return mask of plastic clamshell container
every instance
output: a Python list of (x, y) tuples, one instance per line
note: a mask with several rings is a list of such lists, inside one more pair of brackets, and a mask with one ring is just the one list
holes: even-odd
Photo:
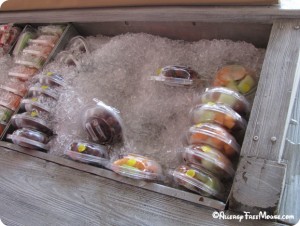
[(163, 176), (162, 175), (162, 167), (156, 161), (143, 156), (138, 155), (134, 154), (128, 154), (122, 158), (113, 162), (110, 166), (110, 169), (119, 174), (123, 176), (135, 179), (146, 180), (162, 180)]
[(18, 27), (16, 27), (11, 24), (3, 24), (5, 25), (0, 25), (0, 48), (2, 49), (3, 53), (7, 53), (11, 51), (11, 49), (15, 42), (21, 31), (22, 30)]
[(236, 140), (235, 139), (227, 130), (220, 126), (216, 124), (208, 123), (202, 123), (204, 124), (200, 124), (190, 127), (190, 128), (187, 133), (187, 142), (189, 145), (193, 145), (206, 144), (211, 146), (217, 149), (230, 158), (240, 153), (240, 147)]
[(56, 90), (46, 85), (38, 86), (40, 85), (35, 85), (29, 89), (29, 96), (33, 97), (37, 97), (41, 95), (44, 95), (52, 98), (58, 101), (59, 95)]
[(77, 55), (83, 53), (90, 53), (90, 51), (87, 43), (84, 37), (80, 36), (76, 36), (71, 39), (66, 48), (66, 50), (73, 54), (73, 55)]
[(18, 57), (15, 62), (20, 65), (24, 65), (25, 66), (34, 68), (39, 69), (41, 69), (43, 66), (45, 62), (45, 58), (40, 56), (35, 56), (31, 54), (27, 54), (23, 53), (22, 55), (18, 56)]
[(203, 168), (212, 173), (219, 178), (223, 178), (227, 179), (233, 177), (235, 173), (233, 166), (230, 160), (218, 150), (208, 145), (203, 145), (199, 144), (201, 145), (192, 145), (184, 148), (182, 156), (184, 160), (188, 163), (189, 163), (201, 166)]
[(14, 111), (19, 107), (21, 99), (21, 97), (8, 91), (1, 89), (0, 90), (0, 105), (1, 105)]
[(247, 126), (247, 122), (236, 112), (231, 108), (223, 104), (218, 104), (210, 102), (210, 103), (199, 105), (193, 108), (190, 112), (190, 117), (192, 124), (207, 123), (205, 122), (211, 123), (215, 123), (220, 125), (231, 131), (245, 131)]
[(49, 141), (49, 137), (41, 132), (29, 129), (24, 128), (15, 131), (11, 134), (7, 135), (7, 139), (13, 140), (12, 141), (13, 143), (26, 148), (35, 149), (43, 151), (48, 151), (49, 149), (48, 145), (47, 144)]
[(85, 163), (90, 164), (101, 166), (105, 166), (109, 163), (109, 159), (108, 148), (104, 146), (85, 141), (76, 141), (72, 143), (68, 146), (68, 147), (64, 154), (73, 160)]
[(211, 196), (221, 200), (224, 199), (224, 189), (223, 185), (218, 178), (214, 176), (200, 167), (193, 165), (182, 165), (178, 167), (173, 171), (169, 171), (174, 180), (177, 184), (197, 193), (198, 193), (203, 196), (211, 197)]
[(98, 102), (96, 106), (89, 108), (84, 112), (83, 117), (83, 127), (87, 132), (94, 142), (105, 144), (114, 144), (119, 143), (123, 141), (123, 132), (121, 119), (117, 110), (107, 105), (102, 102)]
[(237, 92), (223, 87), (216, 87), (212, 88), (208, 88), (204, 93), (202, 93), (196, 101), (199, 103), (205, 104), (210, 102), (223, 104), (228, 106), (243, 116), (248, 115), (250, 111), (250, 104), (246, 98), (244, 96)]
[(26, 95), (27, 93), (27, 87), (26, 83), (23, 82), (17, 79), (10, 79), (6, 81), (5, 84), (0, 86), (3, 89), (13, 93), (22, 97)]
[[(51, 103), (50, 102), (52, 98), (45, 98), (40, 96), (40, 97), (37, 98), (35, 97), (28, 99), (23, 99), (21, 102), (21, 107), (27, 111), (28, 112), (34, 111), (35, 110), (39, 112), (43, 112), (50, 113), (51, 109), (51, 108), (55, 105)], [(53, 100), (52, 101), (53, 103)]]
[(253, 75), (253, 73), (251, 73), (244, 67), (240, 65), (235, 64), (233, 65), (227, 65), (221, 68), (216, 74), (214, 82), (214, 86), (223, 86), (233, 90), (241, 93), (245, 95), (246, 94), (250, 92), (257, 87), (257, 80)]
[(40, 35), (39, 37), (35, 39), (31, 39), (29, 40), (29, 44), (41, 45), (46, 46), (54, 47), (58, 41), (59, 40), (59, 36), (55, 35)]
[(52, 52), (53, 48), (54, 47), (48, 46), (34, 45), (30, 45), (24, 49), (23, 52), (23, 53), (28, 54), (30, 54), (38, 57), (42, 57), (46, 59), (47, 59), (51, 52)]
[(24, 29), (19, 37), (17, 42), (15, 46), (12, 54), (14, 55), (12, 56), (18, 56), (27, 45), (29, 41), (29, 40), (35, 38), (37, 36), (36, 31), (35, 29), (30, 26), (27, 25)]
[(39, 76), (39, 81), (42, 85), (55, 86), (65, 86), (65, 83), (63, 78), (62, 75), (56, 73), (50, 72), (46, 72), (48, 73)]
[(38, 69), (30, 67), (23, 65), (17, 65), (17, 66), (11, 69), (8, 74), (9, 74), (10, 77), (17, 78), (23, 81), (26, 81), (33, 77), (38, 71)]
[(45, 26), (41, 26), (39, 27), (38, 28), (39, 33), (46, 35), (50, 35), (61, 36), (63, 34), (65, 27), (66, 26), (60, 25), (49, 25)]
[(0, 122), (3, 124), (7, 124), (10, 120), (14, 112), (14, 111), (5, 107), (1, 106), (0, 107)]
[(48, 122), (41, 117), (40, 117), (38, 112), (37, 111), (34, 111), (30, 112), (26, 112), (19, 114), (14, 115), (12, 118), (12, 125), (16, 128), (24, 128), (33, 129), (42, 132), (46, 134), (52, 134), (52, 129)]
[(157, 76), (151, 76), (151, 80), (159, 81), (163, 82), (168, 85), (174, 86), (191, 85), (197, 80), (200, 78), (197, 72), (190, 68), (191, 67), (183, 66), (179, 66), (173, 65), (175, 66), (168, 66), (158, 69), (157, 74)]

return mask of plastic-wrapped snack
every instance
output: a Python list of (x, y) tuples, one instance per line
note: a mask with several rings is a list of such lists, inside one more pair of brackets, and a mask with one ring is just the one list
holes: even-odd
[(218, 125), (210, 123), (202, 123), (204, 124), (199, 124), (191, 127), (187, 133), (187, 143), (191, 145), (207, 144), (219, 150), (223, 153), (228, 157), (232, 157), (240, 152), (240, 147), (233, 136), (227, 131), (225, 129)]
[(46, 85), (42, 85), (36, 84), (34, 86), (29, 89), (29, 96), (32, 97), (37, 97), (41, 95), (44, 95), (52, 98), (56, 100), (58, 100), (59, 96), (58, 92), (54, 89)]
[(22, 53), (29, 54), (47, 59), (51, 52), (52, 52), (53, 48), (54, 47), (49, 46), (35, 45), (30, 45), (24, 49)]
[(199, 74), (195, 71), (189, 67), (183, 66), (165, 66), (167, 67), (160, 68), (157, 72), (157, 76), (151, 76), (151, 79), (157, 81), (161, 81), (168, 85), (178, 86), (183, 85), (191, 85), (197, 80), (200, 78)]
[(77, 55), (83, 53), (89, 53), (90, 51), (88, 47), (88, 45), (85, 39), (81, 36), (75, 36), (77, 37), (73, 37), (68, 44), (68, 45), (66, 49), (68, 51), (74, 55)]
[(224, 197), (224, 189), (223, 185), (219, 180), (219, 179), (214, 176), (200, 167), (193, 165), (181, 165), (173, 171), (170, 171), (171, 176), (173, 176), (174, 180), (177, 184), (182, 186), (197, 193), (198, 193), (203, 196), (211, 197), (211, 196), (222, 200)]
[(3, 124), (7, 124), (11, 118), (12, 114), (13, 116), (14, 111), (12, 111), (12, 110), (2, 106), (0, 106), (0, 122)]
[(234, 132), (235, 131), (245, 131), (247, 124), (247, 122), (237, 113), (232, 109), (226, 105), (213, 103), (211, 103), (213, 102), (205, 104), (199, 105), (195, 107), (190, 111), (190, 115), (191, 121), (194, 124), (209, 122), (210, 123), (216, 123)]
[(38, 111), (34, 110), (34, 111), (22, 113), (23, 114), (17, 114), (12, 117), (12, 125), (16, 128), (24, 128), (33, 129), (42, 132), (46, 134), (52, 134), (52, 127), (45, 119), (41, 117)]
[(102, 102), (98, 102), (95, 107), (88, 108), (85, 112), (83, 116), (83, 126), (84, 128), (92, 139), (95, 142), (103, 144), (115, 144), (123, 141), (122, 124), (121, 119), (117, 110), (107, 105)]
[(60, 25), (49, 25), (45, 26), (42, 26), (38, 28), (38, 30), (41, 34), (48, 35), (52, 35), (61, 36), (63, 34), (65, 27), (66, 26)]
[(14, 111), (19, 107), (21, 99), (21, 97), (8, 91), (1, 89), (0, 90), (0, 105), (1, 105)]
[(18, 145), (24, 147), (31, 149), (34, 149), (42, 151), (47, 151), (49, 150), (49, 146), (47, 144), (49, 141), (49, 137), (41, 132), (29, 129), (24, 128), (15, 131), (11, 134), (7, 135), (7, 139), (13, 140), (12, 141), (13, 143)]
[(22, 65), (29, 67), (32, 67), (37, 69), (41, 69), (43, 66), (45, 62), (45, 58), (44, 58), (40, 56), (36, 56), (29, 54), (22, 54), (16, 59), (16, 63)]
[(87, 141), (76, 141), (72, 143), (68, 146), (68, 147), (64, 154), (73, 160), (90, 164), (101, 166), (106, 166), (109, 162), (109, 156), (107, 147), (97, 144), (92, 143)]
[(200, 145), (192, 145), (184, 148), (184, 150), (182, 156), (184, 160), (188, 163), (193, 163), (191, 164), (199, 165), (215, 175), (220, 178), (224, 178), (226, 179), (231, 178), (233, 177), (235, 172), (232, 165), (231, 161), (224, 155), (221, 152), (214, 148), (208, 145), (204, 145), (198, 144)]
[(214, 86), (223, 86), (243, 94), (246, 94), (256, 88), (257, 84), (257, 80), (253, 75), (253, 74), (246, 70), (246, 68), (240, 65), (229, 65), (222, 67), (217, 73), (214, 82)]
[(56, 73), (50, 72), (45, 73), (47, 74), (43, 74), (39, 76), (39, 81), (42, 85), (53, 86), (65, 86), (65, 83), (63, 78), (62, 75)]
[(27, 87), (26, 83), (23, 82), (17, 79), (10, 79), (6, 81), (5, 84), (0, 86), (3, 89), (13, 93), (22, 97), (26, 95), (27, 91)]
[(28, 31), (24, 31), (20, 36), (14, 48), (13, 52), (13, 56), (17, 56), (21, 53), (28, 43), (29, 39), (32, 39), (36, 37), (36, 33), (32, 30), (34, 29), (28, 29)]
[(31, 39), (29, 40), (29, 44), (34, 44), (38, 45), (49, 46), (53, 48), (56, 44), (59, 39), (59, 36), (55, 35), (40, 35), (39, 37), (35, 39)]
[(40, 113), (50, 113), (52, 108), (54, 108), (56, 104), (56, 102), (53, 98), (42, 96), (44, 95), (40, 95), (40, 96), (27, 99), (23, 99), (21, 102), (21, 107), (27, 111), (28, 112), (30, 112), (36, 110)]
[(4, 51), (4, 53), (7, 53), (10, 49), (11, 47), (14, 43), (19, 35), (21, 31), (21, 29), (17, 27), (13, 27), (12, 24), (8, 24), (4, 25), (0, 25), (0, 47), (2, 47)]
[(113, 162), (110, 166), (111, 170), (123, 176), (128, 177), (135, 179), (156, 180), (162, 180), (163, 177), (162, 172), (162, 167), (156, 161), (143, 156), (138, 155), (134, 154), (128, 154), (122, 158)]
[(11, 69), (8, 74), (9, 74), (10, 77), (17, 78), (23, 81), (26, 81), (33, 77), (38, 71), (38, 69), (22, 65), (18, 65)]
[(209, 88), (197, 99), (197, 103), (201, 103), (205, 104), (210, 102), (224, 104), (230, 107), (237, 112), (243, 116), (248, 115), (250, 111), (250, 105), (246, 98), (242, 95), (237, 92), (234, 91), (223, 87), (216, 87), (214, 88)]

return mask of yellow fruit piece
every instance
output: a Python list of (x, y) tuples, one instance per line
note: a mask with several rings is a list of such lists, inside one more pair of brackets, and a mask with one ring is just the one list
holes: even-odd
[(162, 71), (162, 68), (158, 68), (160, 69), (157, 69), (156, 73), (158, 74), (156, 75), (160, 75)]
[(193, 178), (196, 174), (196, 171), (191, 169), (189, 169), (186, 173), (186, 175)]
[(211, 151), (211, 147), (207, 146), (203, 146), (201, 147), (204, 153), (205, 152), (210, 152)]
[(32, 111), (31, 114), (32, 117), (34, 117), (38, 116), (38, 112), (36, 111)]
[(127, 161), (127, 165), (132, 166), (134, 166), (135, 165), (137, 161), (134, 159), (130, 159)]
[(48, 72), (47, 75), (48, 76), (52, 76), (54, 74), (52, 72)]
[(35, 97), (33, 98), (30, 99), (35, 102), (38, 101), (38, 98)]
[(86, 146), (83, 144), (79, 144), (77, 149), (79, 153), (80, 152), (84, 152), (86, 150)]
[(48, 89), (50, 87), (48, 86), (42, 86), (41, 88), (44, 90)]
[(214, 102), (208, 102), (207, 105), (212, 106), (216, 105), (215, 104)]

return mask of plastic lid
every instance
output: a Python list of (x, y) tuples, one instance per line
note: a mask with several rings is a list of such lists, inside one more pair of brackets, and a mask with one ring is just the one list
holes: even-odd
[(42, 103), (38, 102), (38, 98), (33, 98), (29, 99), (23, 99), (21, 102), (22, 107), (24, 107), (26, 111), (30, 112), (35, 110), (39, 111), (43, 111), (49, 113), (51, 109), (49, 107)]
[(122, 124), (121, 119), (119, 115), (117, 110), (107, 105), (102, 102), (98, 102), (96, 107), (88, 108), (83, 115), (83, 126), (90, 136), (94, 142), (98, 142), (104, 144), (114, 144), (123, 141)]
[(208, 122), (209, 123), (216, 123), (232, 131), (238, 131), (240, 130), (245, 131), (245, 130), (247, 126), (247, 122), (237, 113), (229, 107), (225, 105), (221, 104), (211, 103), (213, 102), (196, 106), (190, 112), (190, 117), (191, 121), (193, 124), (204, 123)]
[(223, 199), (224, 197), (224, 188), (221, 182), (215, 177), (211, 174), (204, 170), (199, 167), (192, 165), (181, 165), (173, 171), (170, 171), (170, 173), (173, 177), (175, 182), (182, 186), (183, 186), (188, 189), (198, 193), (204, 196), (212, 196), (219, 199)]
[(12, 112), (12, 110), (2, 106), (0, 106), (0, 123), (4, 124), (8, 123), (10, 119), (14, 112), (13, 110)]
[(43, 85), (48, 85), (52, 86), (54, 85), (61, 86), (65, 86), (65, 83), (63, 77), (59, 74), (51, 72), (48, 72), (44, 75), (40, 75), (39, 78), (39, 82)]
[(59, 96), (57, 92), (53, 89), (50, 87), (46, 85), (42, 85), (44, 86), (35, 86), (30, 88), (29, 91), (29, 95), (33, 97), (36, 97), (41, 95), (42, 94), (43, 94), (52, 98), (56, 100), (58, 100)]
[(237, 92), (234, 91), (223, 87), (217, 87), (213, 88), (209, 88), (201, 95), (197, 101), (198, 102), (205, 104), (206, 103), (212, 102), (217, 103), (224, 104), (230, 107), (237, 112), (243, 115), (247, 115), (250, 111), (250, 104), (245, 97)]
[(12, 135), (18, 136), (24, 138), (30, 139), (30, 140), (38, 142), (43, 144), (47, 144), (49, 141), (49, 137), (45, 134), (39, 131), (34, 130), (26, 128), (22, 128), (22, 129), (15, 130)]
[(84, 162), (85, 163), (94, 164), (102, 166), (107, 166), (107, 165), (109, 161), (108, 149), (104, 146), (84, 141), (77, 141), (70, 144), (65, 152), (65, 156), (66, 155), (70, 158), (76, 161)]
[(22, 65), (18, 65), (9, 71), (9, 76), (21, 79), (22, 80), (27, 80), (37, 73), (39, 71), (35, 68), (33, 68)]
[(157, 70), (157, 76), (151, 76), (150, 80), (161, 81), (165, 83), (165, 84), (174, 86), (187, 85), (192, 85), (195, 80), (199, 79), (199, 76), (197, 72), (190, 68), (185, 66), (167, 66)]
[(206, 144), (211, 146), (221, 151), (228, 157), (231, 157), (240, 152), (240, 147), (233, 136), (223, 128), (220, 126), (215, 124), (209, 123), (202, 123), (204, 124), (200, 124), (190, 127), (190, 128), (187, 134), (187, 140), (188, 144), (198, 145), (199, 144)]
[(21, 114), (17, 114), (12, 117), (12, 123), (14, 127), (19, 128), (25, 128), (34, 129), (40, 131), (44, 133), (51, 134), (52, 132), (51, 126), (45, 120), (40, 117), (39, 118), (39, 114), (37, 111), (34, 111), (30, 112), (26, 112)]
[(7, 139), (13, 140), (12, 141), (13, 143), (18, 145), (24, 147), (32, 149), (36, 149), (46, 151), (50, 150), (48, 146), (44, 144), (27, 138), (12, 134), (8, 134), (10, 135), (7, 135)]
[(231, 178), (233, 177), (235, 172), (232, 165), (231, 161), (224, 155), (221, 152), (214, 148), (208, 145), (203, 145), (199, 144), (201, 145), (192, 145), (185, 148), (182, 155), (184, 159), (187, 163), (191, 163), (196, 165), (200, 165), (203, 168), (212, 173), (220, 178)]
[(45, 58), (39, 56), (35, 56), (30, 54), (23, 54), (17, 58), (15, 62), (15, 63), (26, 66), (31, 67), (38, 69), (42, 68), (45, 62)]
[(18, 108), (21, 100), (21, 97), (17, 95), (2, 89), (0, 89), (0, 105), (1, 105), (14, 111)]
[(162, 175), (162, 169), (160, 165), (154, 160), (150, 159), (146, 157), (134, 154), (128, 154), (122, 158), (113, 162), (114, 163), (110, 164), (110, 169), (119, 174), (123, 176), (128, 177), (135, 179), (157, 180), (162, 180), (163, 176)]

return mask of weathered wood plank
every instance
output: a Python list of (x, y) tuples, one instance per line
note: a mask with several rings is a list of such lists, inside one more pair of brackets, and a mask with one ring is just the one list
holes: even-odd
[[(299, 28), (300, 20), (282, 20), (274, 22), (273, 26), (260, 78), (259, 84), (257, 90), (242, 149), (241, 155), (246, 157), (253, 156), (270, 160), (280, 161), (285, 141), (285, 137), (295, 96), (299, 81), (300, 75), (299, 53), (300, 41), (300, 30)], [(256, 137), (259, 139), (252, 139)]]
[(265, 211), (271, 215), (275, 214), (281, 197), (281, 191), (283, 187), (283, 179), (285, 175), (285, 166), (268, 160), (261, 159), (254, 157), (242, 157), (240, 161), (239, 165), (234, 181), (231, 197), (229, 201), (230, 209), (240, 211), (248, 211), (253, 214), (257, 214), (261, 211)]
[[(0, 147), (0, 217), (5, 222), (12, 223), (12, 225), (29, 225), (33, 226), (48, 225), (134, 225), (226, 225), (237, 225), (239, 222), (232, 220), (222, 220), (212, 219), (212, 210), (174, 198), (130, 186), (77, 170), (56, 164), (24, 154), (6, 149)], [(265, 221), (260, 221), (259, 225), (275, 225), (277, 224)], [(249, 221), (243, 221), (243, 225), (251, 225), (255, 222)]]

